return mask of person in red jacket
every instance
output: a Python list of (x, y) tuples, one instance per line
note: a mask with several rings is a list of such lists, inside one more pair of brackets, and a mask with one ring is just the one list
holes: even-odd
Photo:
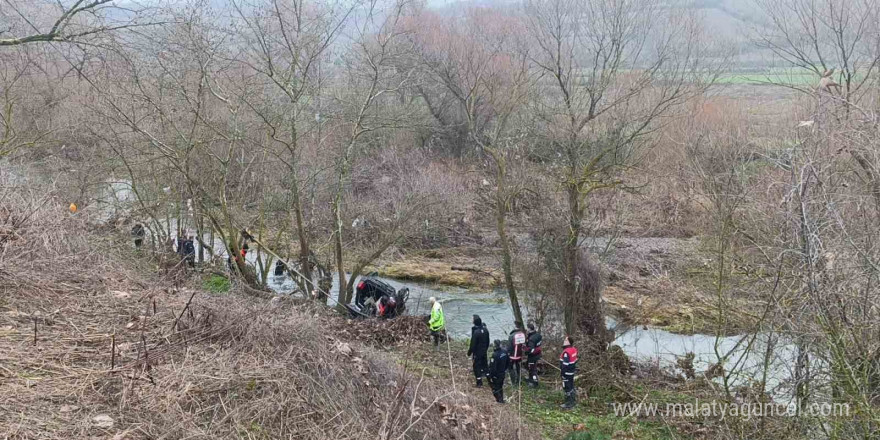
[(566, 336), (563, 343), (563, 350), (560, 356), (560, 368), (562, 377), (563, 389), (565, 396), (565, 403), (560, 406), (564, 409), (571, 409), (575, 407), (577, 399), (574, 380), (577, 367), (578, 355), (578, 351), (573, 345), (573, 338), (570, 336)]

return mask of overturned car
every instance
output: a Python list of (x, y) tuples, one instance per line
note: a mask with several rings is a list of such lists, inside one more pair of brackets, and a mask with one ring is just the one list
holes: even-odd
[(390, 285), (378, 279), (374, 273), (361, 279), (356, 286), (355, 297), (355, 306), (362, 315), (371, 316), (388, 319), (404, 314), (409, 294), (409, 289), (405, 287), (397, 291)]

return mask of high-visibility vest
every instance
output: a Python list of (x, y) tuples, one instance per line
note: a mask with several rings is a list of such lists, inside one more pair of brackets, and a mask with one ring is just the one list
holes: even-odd
[(443, 311), (439, 301), (434, 303), (431, 312), (431, 316), (429, 322), (429, 326), (432, 331), (438, 331), (443, 329), (445, 323)]

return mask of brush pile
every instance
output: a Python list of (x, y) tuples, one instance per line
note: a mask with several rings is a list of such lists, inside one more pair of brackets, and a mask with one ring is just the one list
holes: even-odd
[[(0, 438), (23, 439), (105, 438), (110, 439), (240, 438), (367, 439), (441, 438), (458, 439), (517, 438), (516, 415), (505, 408), (455, 392), (396, 363), (391, 355), (364, 348), (354, 331), (368, 333), (367, 343), (401, 343), (409, 338), (427, 338), (423, 318), (409, 317), (387, 321), (367, 321), (341, 329), (344, 319), (329, 320), (310, 306), (296, 306), (290, 301), (268, 301), (235, 292), (217, 297), (192, 286), (181, 287), (146, 274), (157, 267), (145, 257), (136, 257), (123, 230), (120, 241), (94, 234), (84, 219), (66, 212), (64, 203), (21, 194), (4, 198), (0, 274), (0, 393)], [(529, 432), (520, 432), (518, 438), (533, 438)]]
[(360, 342), (368, 345), (380, 347), (397, 347), (416, 342), (427, 342), (432, 341), (427, 326), (427, 316), (410, 316), (406, 315), (387, 320), (379, 319), (350, 319), (344, 320), (334, 316), (327, 316), (325, 322), (343, 339)]

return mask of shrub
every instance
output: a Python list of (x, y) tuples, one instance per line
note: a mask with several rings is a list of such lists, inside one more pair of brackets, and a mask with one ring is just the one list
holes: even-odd
[(203, 284), (204, 289), (216, 294), (224, 293), (228, 292), (231, 288), (231, 284), (228, 278), (216, 274), (212, 274), (209, 278), (204, 281)]

